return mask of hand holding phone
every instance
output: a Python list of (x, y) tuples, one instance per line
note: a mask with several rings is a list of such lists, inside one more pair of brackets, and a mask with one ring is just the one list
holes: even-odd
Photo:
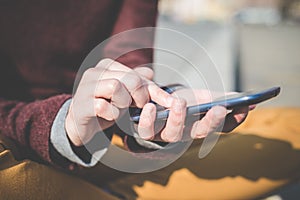
[[(280, 92), (281, 88), (279, 87), (273, 87), (268, 89), (259, 91), (250, 91), (236, 94), (223, 97), (216, 100), (208, 103), (191, 106), (187, 108), (187, 117), (195, 116), (199, 115), (203, 115), (211, 109), (212, 107), (217, 106), (221, 106), (225, 107), (229, 110), (233, 109), (237, 107), (241, 107), (248, 106), (260, 103), (277, 96)], [(158, 111), (156, 115), (156, 120), (165, 120), (167, 119), (169, 114), (169, 110), (165, 109), (167, 110)], [(140, 118), (139, 112), (137, 111), (132, 110), (131, 113), (131, 120), (134, 122), (138, 122)]]

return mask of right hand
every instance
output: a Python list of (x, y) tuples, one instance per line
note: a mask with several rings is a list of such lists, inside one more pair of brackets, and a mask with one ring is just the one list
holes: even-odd
[[(96, 67), (88, 69), (83, 75), (73, 99), (66, 118), (65, 127), (68, 135), (73, 144), (77, 146), (83, 145), (89, 142), (97, 132), (104, 130), (113, 125), (118, 118), (122, 115), (122, 110), (127, 108), (132, 105), (139, 108), (143, 108), (138, 126), (138, 133), (143, 139), (150, 140), (157, 138), (166, 142), (176, 142), (182, 140), (185, 126), (185, 122), (187, 99), (180, 97), (174, 97), (163, 90), (150, 80), (153, 75), (153, 71), (150, 68), (140, 67), (133, 70), (119, 63), (109, 59), (104, 59), (98, 63)], [(193, 138), (201, 138), (214, 131), (217, 126), (221, 125), (226, 116), (226, 109), (222, 107), (215, 107), (209, 111), (205, 117), (199, 121), (198, 125), (193, 127), (191, 133), (195, 133)], [(154, 127), (156, 111), (156, 107), (153, 103), (149, 103), (150, 99), (160, 105), (171, 111), (165, 126), (158, 133), (154, 132)], [(205, 133), (197, 137), (197, 133), (202, 132), (206, 129)]]
[(96, 67), (86, 70), (83, 75), (73, 99), (66, 118), (65, 126), (67, 134), (74, 145), (79, 146), (83, 145), (90, 141), (97, 132), (104, 130), (113, 125), (122, 113), (122, 110), (132, 105), (142, 108), (152, 99), (152, 100), (165, 107), (170, 108), (176, 99), (161, 89), (149, 79), (153, 77), (153, 72), (150, 68), (142, 67), (134, 70), (110, 59), (104, 59), (97, 64)]

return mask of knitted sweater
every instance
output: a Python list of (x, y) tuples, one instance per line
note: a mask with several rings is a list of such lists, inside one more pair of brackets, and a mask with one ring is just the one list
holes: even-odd
[[(66, 100), (70, 99), (77, 70), (85, 57), (95, 46), (107, 38), (117, 33), (138, 27), (155, 26), (157, 11), (157, 1), (153, 0), (29, 0), (5, 0), (0, 2), (0, 96), (0, 133), (14, 140), (19, 144), (20, 148), (24, 148), (23, 156), (53, 164), (65, 159), (55, 156), (56, 162), (51, 155), (50, 133), (53, 122), (59, 110)], [(138, 50), (121, 57), (117, 60), (131, 67), (152, 62), (152, 50)], [(119, 52), (126, 49), (126, 40), (113, 40), (106, 45), (101, 57), (112, 57)], [(153, 33), (145, 38), (131, 38), (129, 42), (142, 43), (148, 46), (153, 43)]]

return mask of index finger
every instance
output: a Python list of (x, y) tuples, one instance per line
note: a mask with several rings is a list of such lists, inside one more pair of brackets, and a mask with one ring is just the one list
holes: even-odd
[(148, 89), (151, 100), (160, 105), (167, 108), (170, 108), (175, 98), (170, 94), (165, 91), (155, 84), (154, 82), (148, 81)]

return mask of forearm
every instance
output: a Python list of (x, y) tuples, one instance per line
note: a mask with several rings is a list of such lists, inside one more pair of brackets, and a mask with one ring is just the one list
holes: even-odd
[[(54, 163), (50, 156), (50, 151), (49, 142), (52, 125), (58, 111), (61, 107), (64, 102), (72, 96), (68, 95), (59, 95), (43, 100), (41, 100), (28, 103), (16, 101), (9, 101), (4, 99), (0, 100), (0, 124), (1, 134), (2, 134), (16, 141), (19, 145), (23, 146), (30, 151), (35, 153), (39, 157), (36, 159), (40, 159), (49, 163)], [(23, 155), (27, 157), (31, 157), (33, 155)]]

